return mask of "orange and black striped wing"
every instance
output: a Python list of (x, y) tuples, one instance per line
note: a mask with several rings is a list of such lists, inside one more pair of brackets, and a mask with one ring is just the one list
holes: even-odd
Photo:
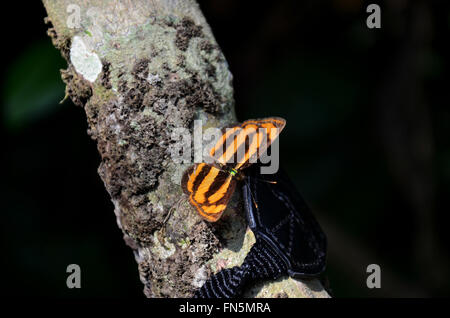
[(210, 155), (220, 164), (236, 170), (242, 169), (250, 164), (255, 162), (261, 155), (265, 153), (270, 144), (276, 139), (285, 126), (286, 122), (283, 118), (272, 117), (271, 118), (247, 120), (240, 125), (231, 127), (224, 129), (222, 136), (210, 150)]
[(182, 184), (184, 192), (189, 195), (189, 201), (197, 210), (201, 216), (209, 222), (213, 222), (217, 221), (225, 210), (230, 199), (236, 187), (236, 181), (230, 174), (219, 169), (212, 165), (201, 163), (193, 166), (184, 173), (182, 181)]

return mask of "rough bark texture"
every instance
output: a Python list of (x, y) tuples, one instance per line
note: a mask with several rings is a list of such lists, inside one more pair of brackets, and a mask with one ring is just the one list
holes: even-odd
[[(241, 196), (239, 189), (221, 220), (214, 225), (204, 222), (182, 197), (180, 178), (188, 165), (174, 163), (170, 158), (171, 134), (176, 127), (192, 128), (193, 119), (202, 119), (204, 128), (221, 126), (235, 122), (232, 80), (227, 64), (195, 0), (139, 0), (135, 1), (77, 0), (42, 0), (48, 13), (49, 35), (68, 63), (68, 68), (61, 71), (67, 94), (75, 104), (85, 109), (89, 126), (88, 133), (97, 143), (102, 160), (98, 171), (114, 204), (119, 227), (123, 230), (125, 242), (133, 249), (146, 296), (151, 297), (190, 297), (195, 289), (201, 286), (208, 276), (222, 268), (240, 264), (254, 241), (253, 233), (247, 227), (242, 211)], [(248, 291), (248, 296), (265, 297), (328, 297), (317, 280), (305, 282), (284, 278), (276, 282), (264, 282)], [(167, 223), (162, 223), (171, 207), (175, 207)]]

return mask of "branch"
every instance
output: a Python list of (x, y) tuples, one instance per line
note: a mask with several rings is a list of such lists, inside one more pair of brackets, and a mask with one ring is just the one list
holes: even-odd
[[(188, 165), (174, 163), (170, 157), (171, 134), (175, 128), (190, 128), (194, 119), (202, 119), (204, 128), (221, 126), (235, 122), (232, 80), (226, 61), (202, 13), (194, 0), (126, 1), (84, 0), (43, 0), (48, 14), (47, 22), (51, 23), (48, 33), (68, 63), (68, 68), (62, 71), (62, 78), (66, 84), (66, 93), (76, 105), (83, 107), (86, 113), (89, 127), (88, 134), (96, 141), (102, 161), (98, 170), (114, 205), (118, 224), (124, 234), (125, 241), (133, 250), (147, 297), (189, 297), (209, 276), (222, 268), (240, 264), (254, 241), (253, 233), (247, 228), (241, 205), (241, 195), (238, 190), (224, 216), (216, 225), (203, 222), (185, 200), (178, 200), (183, 195), (180, 185), (181, 177)], [(306, 284), (285, 277), (281, 281), (254, 286), (249, 292), (249, 296), (273, 297), (277, 295), (295, 297), (329, 296), (315, 280)], [(162, 225), (170, 208), (174, 210), (167, 223)]]

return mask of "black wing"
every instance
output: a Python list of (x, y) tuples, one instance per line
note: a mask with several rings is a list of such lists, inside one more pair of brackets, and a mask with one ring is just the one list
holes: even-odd
[(289, 276), (294, 277), (317, 276), (325, 270), (326, 262), (327, 242), (326, 237), (311, 211), (286, 174), (280, 171), (275, 174), (261, 174), (259, 165), (255, 165), (245, 170), (246, 178), (243, 189), (245, 206), (248, 222), (257, 239), (263, 240), (270, 245), (287, 265)]

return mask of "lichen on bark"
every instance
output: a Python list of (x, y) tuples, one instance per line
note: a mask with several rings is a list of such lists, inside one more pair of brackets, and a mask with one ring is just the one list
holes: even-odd
[[(178, 199), (183, 196), (180, 184), (182, 174), (189, 165), (173, 163), (170, 156), (171, 136), (174, 129), (182, 127), (192, 129), (193, 120), (201, 119), (205, 127), (219, 127), (235, 122), (232, 77), (225, 59), (195, 0), (145, 1), (63, 0), (59, 1), (43, 0), (48, 14), (49, 35), (68, 63), (68, 69), (61, 71), (67, 94), (75, 104), (84, 108), (89, 126), (88, 134), (96, 141), (101, 160), (98, 171), (114, 204), (119, 227), (123, 230), (125, 242), (133, 249), (146, 296), (151, 297), (189, 297), (214, 272), (241, 262), (253, 242), (243, 216), (240, 194), (237, 190), (222, 219), (214, 224), (205, 223), (186, 202)], [(166, 224), (164, 221), (171, 207), (173, 212)], [(102, 66), (92, 73), (90, 66), (98, 68), (98, 60)], [(75, 20), (72, 15), (79, 13)]]

